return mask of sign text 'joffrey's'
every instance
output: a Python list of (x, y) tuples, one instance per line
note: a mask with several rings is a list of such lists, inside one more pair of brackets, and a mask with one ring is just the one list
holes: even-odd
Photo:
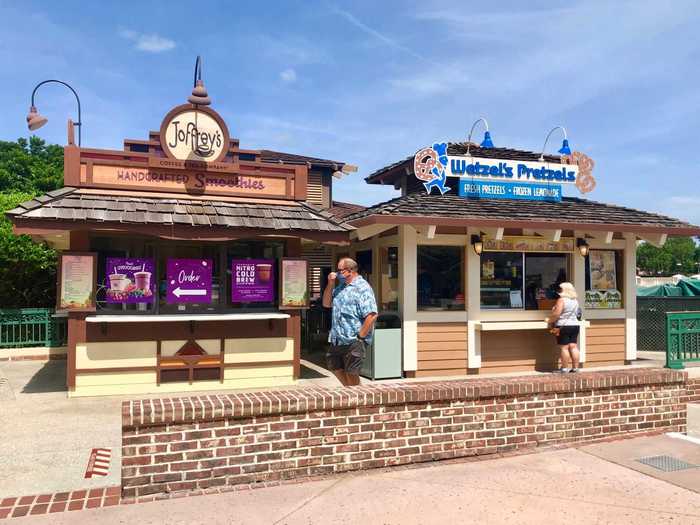
[(160, 139), (164, 152), (171, 158), (184, 161), (194, 161), (213, 162), (222, 160), (225, 156), (229, 146), (229, 138), (228, 131), (224, 122), (214, 111), (207, 108), (195, 108), (187, 104), (173, 109), (165, 118), (161, 126)]

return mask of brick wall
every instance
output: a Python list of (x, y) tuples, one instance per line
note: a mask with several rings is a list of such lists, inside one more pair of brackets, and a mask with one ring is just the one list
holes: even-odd
[(700, 403), (700, 379), (696, 378), (687, 380), (687, 398), (684, 402), (695, 403)]
[(639, 369), (622, 371), (585, 373), (575, 376), (534, 376), (493, 380), (475, 379), (440, 382), (386, 384), (328, 390), (312, 389), (219, 395), (177, 399), (157, 399), (127, 402), (123, 406), (122, 484), (124, 497), (318, 475), (475, 455), (490, 454), (561, 443), (596, 440), (616, 435), (684, 429), (687, 398), (700, 395), (700, 381), (695, 381), (692, 392), (684, 372), (656, 369)]

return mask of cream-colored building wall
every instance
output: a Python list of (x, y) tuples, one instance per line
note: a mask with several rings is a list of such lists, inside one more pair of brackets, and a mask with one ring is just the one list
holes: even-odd
[(242, 380), (268, 378), (280, 378), (284, 379), (289, 378), (291, 379), (293, 375), (293, 367), (290, 365), (283, 365), (281, 366), (260, 366), (244, 367), (226, 368), (224, 372), (224, 377), (225, 381), (230, 380)]
[[(69, 397), (103, 396), (108, 395), (131, 395), (185, 393), (202, 392), (215, 392), (225, 390), (252, 389), (272, 387), (289, 386), (295, 383), (291, 372), (287, 375), (274, 375), (226, 379), (223, 384), (218, 381), (197, 381), (192, 384), (184, 383), (167, 383), (156, 386), (154, 373), (153, 382), (133, 383), (110, 383), (98, 382), (98, 384), (76, 384), (76, 390), (69, 393)], [(275, 369), (272, 373), (278, 373)]]
[(293, 360), (294, 352), (294, 342), (293, 338), (250, 338), (248, 339), (227, 339), (225, 342), (225, 348), (224, 363), (231, 363), (258, 362), (273, 361), (289, 361)]
[[(170, 357), (175, 355), (187, 341), (185, 340), (169, 340), (161, 342), (161, 355), (165, 357)], [(195, 342), (204, 349), (209, 354), (214, 355), (218, 355), (220, 351), (220, 339), (199, 339)]]
[(134, 342), (111, 342), (89, 343), (76, 346), (76, 369), (116, 368), (156, 366), (156, 358), (157, 346), (155, 341), (138, 341)]

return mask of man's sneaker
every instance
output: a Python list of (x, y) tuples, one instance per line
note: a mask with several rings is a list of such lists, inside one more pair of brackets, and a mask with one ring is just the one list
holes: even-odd
[(570, 372), (571, 370), (568, 368), (564, 368), (562, 367), (554, 372), (554, 373), (565, 374)]
[(572, 368), (568, 371), (571, 373), (576, 373), (580, 372), (581, 369), (579, 368)]

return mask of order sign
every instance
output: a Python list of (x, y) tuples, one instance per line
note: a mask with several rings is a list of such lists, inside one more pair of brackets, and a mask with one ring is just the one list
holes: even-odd
[(167, 259), (167, 304), (190, 303), (211, 303), (212, 279), (212, 261), (207, 259)]

